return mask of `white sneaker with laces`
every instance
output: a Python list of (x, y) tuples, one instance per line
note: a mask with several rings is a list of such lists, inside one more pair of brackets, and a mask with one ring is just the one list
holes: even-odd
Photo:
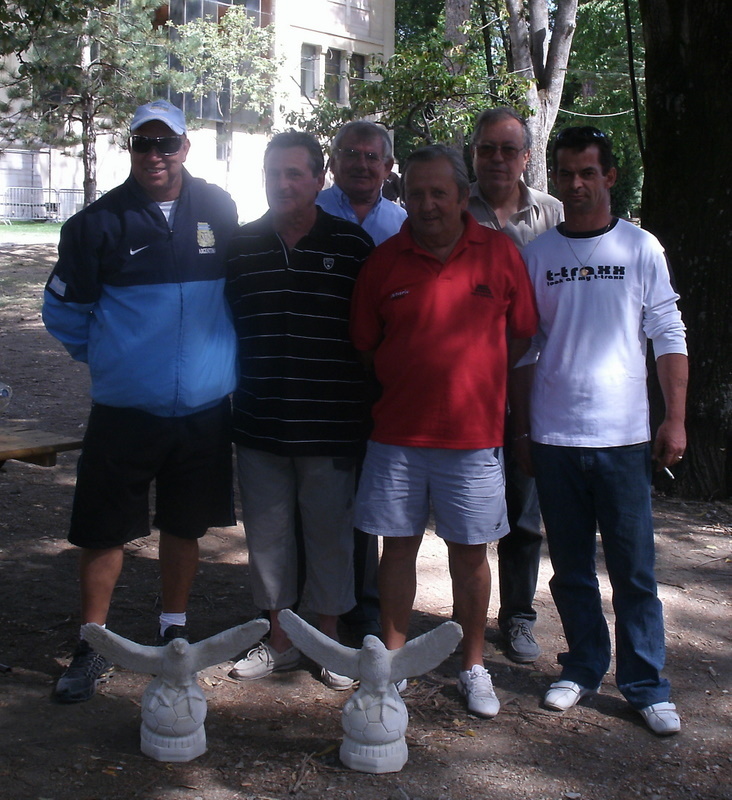
[(565, 711), (577, 704), (584, 697), (592, 693), (592, 690), (585, 688), (575, 682), (564, 680), (557, 681), (559, 682), (552, 683), (544, 698), (544, 706), (550, 709), (561, 712)]
[(272, 672), (292, 669), (298, 665), (300, 658), (300, 653), (294, 646), (281, 653), (278, 652), (268, 644), (261, 642), (257, 646), (250, 650), (244, 658), (237, 661), (229, 673), (229, 677), (239, 680), (254, 680), (269, 676)]
[(466, 698), (468, 710), (477, 716), (488, 718), (496, 716), (500, 708), (500, 703), (495, 693), (490, 675), (483, 666), (477, 664), (472, 666), (470, 670), (460, 672), (457, 684), (458, 692)]
[(662, 702), (651, 705), (639, 710), (639, 712), (650, 729), (658, 735), (671, 735), (680, 731), (680, 719), (676, 709), (675, 704), (668, 702)]
[(349, 677), (331, 671), (325, 668), (321, 668), (321, 680), (326, 686), (336, 691), (344, 691), (353, 688), (355, 681)]

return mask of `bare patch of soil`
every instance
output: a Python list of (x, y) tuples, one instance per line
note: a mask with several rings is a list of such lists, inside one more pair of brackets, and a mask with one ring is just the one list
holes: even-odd
[[(682, 734), (664, 740), (653, 736), (619, 695), (609, 674), (601, 694), (560, 716), (540, 708), (542, 694), (558, 673), (555, 654), (563, 648), (561, 628), (548, 591), (549, 564), (544, 558), (538, 596), (539, 619), (535, 631), (545, 653), (534, 665), (518, 666), (507, 660), (499, 647), (494, 618), (489, 619), (484, 653), (503, 707), (491, 722), (468, 717), (454, 686), (455, 655), (437, 670), (411, 682), (405, 697), (410, 716), (408, 762), (401, 773), (377, 776), (352, 772), (339, 764), (340, 710), (347, 698), (320, 685), (314, 665), (247, 685), (227, 679), (227, 664), (208, 669), (199, 677), (208, 701), (208, 753), (189, 764), (160, 764), (141, 755), (139, 748), (139, 700), (148, 678), (119, 669), (90, 702), (74, 706), (54, 705), (50, 699), (51, 688), (71, 655), (78, 629), (76, 554), (64, 538), (73, 490), (76, 454), (68, 453), (51, 469), (10, 460), (0, 471), (0, 661), (13, 668), (0, 674), (0, 781), (2, 796), (16, 800), (112, 800), (117, 799), (304, 800), (326, 797), (362, 800), (644, 800), (719, 800), (732, 798), (731, 710), (732, 634), (730, 623), (730, 565), (732, 561), (732, 507), (656, 496), (658, 574), (668, 629), (668, 674), (683, 720)], [(25, 422), (74, 436), (83, 431), (89, 406), (86, 367), (74, 363), (44, 329), (39, 315), (42, 289), (55, 257), (49, 244), (0, 245), (0, 380), (12, 385), (15, 395), (1, 422)], [(252, 618), (257, 612), (250, 602), (245, 538), (241, 527), (213, 530), (203, 541), (201, 566), (190, 608), (193, 637), (203, 638)], [(155, 534), (131, 544), (109, 622), (110, 629), (139, 642), (151, 642), (159, 609)], [(420, 586), (413, 621), (415, 635), (449, 618), (452, 603), (442, 543), (428, 534), (420, 558)]]

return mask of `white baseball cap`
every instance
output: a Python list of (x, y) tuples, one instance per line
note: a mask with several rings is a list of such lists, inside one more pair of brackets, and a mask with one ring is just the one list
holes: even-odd
[(152, 121), (159, 121), (165, 124), (177, 135), (182, 135), (186, 133), (186, 127), (185, 116), (181, 110), (166, 100), (159, 99), (138, 107), (135, 112), (130, 125), (131, 133), (146, 123)]

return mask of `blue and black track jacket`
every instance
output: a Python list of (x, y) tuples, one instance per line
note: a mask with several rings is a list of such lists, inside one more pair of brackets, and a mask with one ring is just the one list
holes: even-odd
[(90, 364), (93, 401), (116, 407), (135, 408), (163, 417), (182, 416), (213, 406), (236, 387), (236, 338), (224, 294), (226, 250), (237, 225), (236, 205), (225, 191), (185, 172), (171, 231), (161, 210), (132, 177), (68, 220), (61, 230), (59, 258), (46, 286), (42, 316), (48, 331), (64, 345), (74, 359)]

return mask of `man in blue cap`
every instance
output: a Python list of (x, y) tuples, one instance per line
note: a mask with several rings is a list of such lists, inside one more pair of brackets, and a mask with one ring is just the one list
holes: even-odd
[[(186, 607), (198, 561), (198, 541), (210, 526), (233, 525), (229, 394), (236, 387), (236, 339), (223, 293), (227, 244), (237, 226), (237, 212), (231, 197), (221, 189), (191, 176), (183, 167), (190, 147), (182, 110), (161, 99), (137, 108), (130, 126), (131, 173), (127, 180), (70, 219), (61, 230), (58, 261), (45, 288), (43, 319), (49, 332), (63, 344), (74, 359), (89, 364), (93, 402), (79, 465), (68, 541), (80, 548), (81, 623), (105, 624), (123, 561), (123, 545), (149, 533), (148, 492), (153, 479), (156, 485), (155, 526), (159, 528), (162, 599), (158, 643), (186, 636)], [(57, 702), (74, 703), (91, 699), (98, 681), (112, 666), (82, 639), (53, 693)]]

